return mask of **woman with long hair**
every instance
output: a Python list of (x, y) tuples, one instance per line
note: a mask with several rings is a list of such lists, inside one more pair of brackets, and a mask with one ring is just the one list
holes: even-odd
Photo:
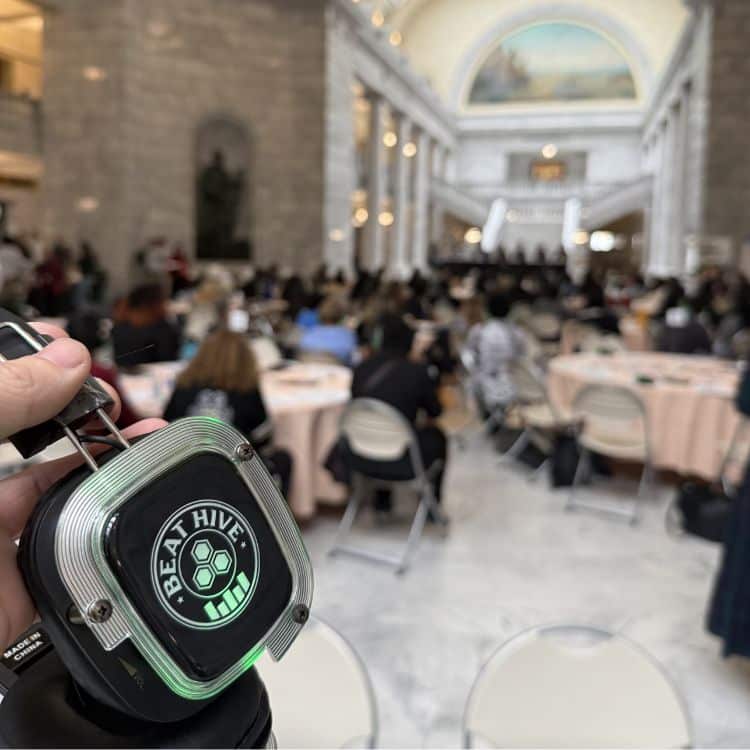
[(259, 371), (252, 349), (243, 334), (221, 329), (209, 335), (203, 342), (194, 358), (178, 378), (175, 390), (166, 409), (165, 418), (169, 421), (188, 416), (207, 416), (216, 418), (232, 425), (246, 436), (263, 458), (272, 474), (278, 478), (285, 496), (288, 491), (292, 468), (291, 456), (283, 450), (272, 448), (272, 426), (259, 387)]

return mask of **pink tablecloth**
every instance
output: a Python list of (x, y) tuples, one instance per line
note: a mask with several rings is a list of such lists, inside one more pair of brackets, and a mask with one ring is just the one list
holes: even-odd
[[(333, 482), (322, 465), (338, 434), (338, 420), (345, 404), (349, 399), (351, 372), (345, 368), (332, 365), (310, 364), (295, 364), (285, 369), (263, 373), (261, 384), (264, 399), (273, 419), (275, 444), (289, 451), (294, 460), (292, 483), (288, 500), (295, 515), (302, 521), (314, 516), (317, 501), (341, 504), (346, 501), (345, 488)], [(165, 363), (146, 367), (142, 374), (121, 377), (121, 385), (134, 409), (142, 416), (161, 416), (174, 386), (174, 382), (184, 363)]]
[[(550, 399), (566, 413), (570, 411), (577, 393), (584, 385), (602, 383), (625, 386), (639, 394), (645, 404), (650, 431), (654, 466), (687, 475), (695, 475), (708, 479), (716, 479), (739, 422), (733, 401), (738, 385), (739, 374), (735, 365), (714, 358), (644, 353), (627, 353), (610, 356), (583, 354), (559, 357), (551, 362), (548, 383)], [(649, 376), (653, 384), (638, 383), (638, 376)]]
[(262, 384), (264, 398), (273, 417), (275, 443), (289, 451), (294, 458), (294, 468), (289, 498), (290, 507), (299, 519), (306, 520), (314, 515), (317, 501), (339, 504), (346, 502), (345, 488), (333, 481), (322, 465), (338, 436), (338, 421), (350, 395), (351, 373), (345, 368), (332, 365), (310, 364), (297, 364), (287, 369), (264, 374)]

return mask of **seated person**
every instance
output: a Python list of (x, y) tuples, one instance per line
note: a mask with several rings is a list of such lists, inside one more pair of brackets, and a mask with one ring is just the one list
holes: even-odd
[(314, 328), (320, 324), (318, 308), (320, 304), (320, 297), (314, 294), (309, 294), (306, 297), (303, 305), (296, 316), (294, 323), (299, 329), (309, 330)]
[[(385, 315), (380, 320), (375, 330), (376, 352), (354, 369), (351, 392), (353, 398), (370, 398), (380, 400), (396, 408), (414, 426), (424, 466), (427, 471), (437, 460), (443, 464), (433, 477), (433, 487), (437, 503), (441, 501), (443, 480), (447, 455), (447, 441), (442, 429), (430, 421), (440, 416), (442, 409), (437, 393), (437, 386), (426, 365), (410, 359), (415, 333), (399, 316)], [(386, 479), (402, 480), (409, 479), (411, 463), (407, 454), (398, 460), (374, 465), (368, 461), (354, 460), (353, 467), (364, 474)], [(390, 499), (386, 493), (379, 493), (375, 507), (384, 511), (390, 509)]]
[(66, 329), (70, 337), (83, 343), (92, 355), (92, 361), (91, 372), (92, 376), (101, 380), (112, 386), (120, 394), (121, 402), (121, 409), (117, 425), (123, 428), (128, 427), (136, 423), (140, 418), (132, 408), (119, 385), (119, 377), (116, 367), (103, 364), (96, 359), (96, 354), (106, 341), (102, 331), (102, 318), (92, 310), (75, 311), (69, 319)]
[(272, 426), (259, 387), (259, 372), (252, 349), (242, 334), (226, 330), (218, 330), (207, 337), (188, 366), (177, 379), (176, 387), (167, 406), (164, 417), (169, 421), (189, 416), (206, 416), (219, 419), (233, 426), (246, 436), (260, 454), (271, 472), (278, 480), (285, 496), (289, 489), (292, 467), (291, 457), (285, 451), (272, 448)]
[(689, 307), (681, 306), (668, 310), (665, 317), (665, 324), (658, 341), (658, 351), (675, 354), (711, 354), (712, 346), (711, 341), (705, 328), (694, 316)]
[(301, 353), (330, 355), (346, 365), (350, 365), (356, 346), (356, 337), (353, 331), (343, 324), (345, 312), (344, 307), (336, 298), (328, 298), (321, 304), (318, 312), (319, 316), (319, 323), (305, 331), (301, 337), (298, 348)]
[(134, 289), (128, 296), (122, 312), (112, 329), (112, 340), (115, 360), (119, 366), (128, 367), (149, 363), (173, 361), (178, 359), (181, 341), (180, 330), (167, 319), (164, 293), (158, 284), (149, 284)]
[(511, 305), (504, 294), (494, 294), (488, 300), (488, 320), (483, 324), (475, 326), (471, 331), (467, 341), (466, 348), (474, 362), (473, 387), (482, 410), (488, 416), (497, 409), (507, 406), (514, 398), (514, 389), (509, 370), (510, 364), (524, 355), (526, 346), (523, 334), (520, 328), (507, 320)]

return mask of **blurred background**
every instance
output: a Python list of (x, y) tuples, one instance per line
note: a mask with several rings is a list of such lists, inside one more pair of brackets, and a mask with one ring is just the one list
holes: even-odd
[[(316, 566), (317, 588), (309, 650), (262, 670), (279, 695), (296, 696), (275, 708), (280, 746), (452, 746), (480, 742), (503, 746), (742, 746), (750, 743), (750, 564), (750, 509), (743, 477), (748, 451), (750, 324), (750, 2), (735, 0), (0, 0), (0, 303), (30, 319), (53, 320), (90, 346), (97, 375), (117, 385), (125, 401), (123, 425), (145, 416), (216, 416), (234, 424), (257, 444), (299, 522)], [(8, 446), (0, 446), (0, 474), (12, 473), (22, 464)]]

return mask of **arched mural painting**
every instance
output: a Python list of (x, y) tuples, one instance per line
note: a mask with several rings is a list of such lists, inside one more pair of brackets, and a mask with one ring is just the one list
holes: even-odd
[(479, 69), (470, 90), (468, 104), (481, 106), (520, 103), (573, 102), (601, 100), (636, 100), (637, 88), (631, 67), (621, 52), (604, 36), (588, 27), (568, 22), (557, 21), (531, 25), (506, 37), (492, 52)]

